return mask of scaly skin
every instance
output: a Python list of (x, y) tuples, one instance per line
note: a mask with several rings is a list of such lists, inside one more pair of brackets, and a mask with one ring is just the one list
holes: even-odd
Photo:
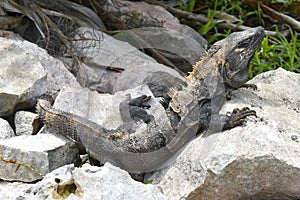
[(154, 113), (147, 112), (149, 107), (146, 102), (150, 99), (145, 95), (134, 99), (128, 98), (119, 106), (124, 124), (115, 130), (108, 130), (95, 123), (84, 118), (67, 113), (55, 110), (42, 101), (38, 103), (38, 113), (44, 121), (46, 126), (57, 132), (61, 133), (74, 140), (83, 146), (92, 157), (102, 162), (108, 161), (132, 173), (152, 171), (156, 170), (169, 164), (190, 140), (191, 141), (197, 134), (201, 134), (204, 130), (208, 130), (212, 133), (231, 128), (245, 123), (245, 117), (255, 115), (255, 111), (245, 108), (239, 109), (235, 109), (230, 116), (217, 114), (225, 101), (227, 93), (234, 89), (245, 86), (249, 69), (249, 65), (254, 53), (259, 47), (264, 35), (264, 31), (262, 27), (258, 27), (245, 31), (231, 34), (227, 38), (215, 43), (205, 56), (195, 65), (193, 70), (187, 78), (186, 76), (187, 86), (181, 90), (171, 89), (169, 93), (171, 100), (165, 102), (165, 111), (162, 106), (158, 109), (163, 109), (167, 116), (166, 123), (163, 125), (157, 121)]

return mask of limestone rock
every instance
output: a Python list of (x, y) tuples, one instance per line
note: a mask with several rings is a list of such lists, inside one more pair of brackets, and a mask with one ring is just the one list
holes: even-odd
[[(3, 159), (16, 161), (18, 163), (10, 162), (0, 162), (0, 179), (12, 181), (16, 180), (17, 181), (30, 182), (38, 180), (42, 178), (42, 176), (61, 166), (71, 163), (78, 163), (79, 159), (78, 151), (76, 147), (74, 142), (59, 135), (47, 134), (40, 134), (36, 135), (29, 135), (19, 136), (4, 140), (0, 140), (0, 154)], [(19, 163), (23, 163), (20, 166)]]
[(19, 40), (23, 40), (23, 38), (19, 35), (15, 33), (12, 31), (4, 30), (0, 30), (0, 37), (1, 37), (9, 39)]
[[(147, 27), (145, 28), (132, 29), (128, 31), (123, 31), (119, 34), (115, 35), (114, 38), (124, 41), (128, 42), (132, 45), (139, 49), (146, 49), (153, 48), (159, 51), (164, 51), (163, 55), (172, 62), (175, 63), (176, 67), (182, 71), (187, 72), (192, 71), (191, 65), (192, 65), (199, 61), (199, 58), (205, 53), (205, 49), (202, 47), (206, 44), (200, 44), (192, 38), (187, 36), (187, 35), (171, 29), (166, 28), (152, 27)], [(138, 36), (143, 40), (144, 44), (135, 40)], [(175, 54), (177, 56), (177, 60), (173, 59)], [(182, 62), (176, 61), (181, 57)]]
[(80, 85), (76, 80), (72, 73), (67, 70), (64, 64), (60, 59), (54, 58), (47, 53), (47, 51), (39, 47), (35, 44), (29, 42), (25, 40), (26, 41), (16, 40), (10, 40), (10, 42), (25, 50), (35, 56), (44, 68), (44, 69), (47, 74), (47, 92), (52, 95), (56, 95), (59, 90), (63, 87), (80, 87)]
[(256, 110), (258, 118), (253, 117), (248, 118), (246, 127), (237, 127), (233, 129), (211, 135), (205, 134), (191, 142), (177, 159), (175, 163), (167, 168), (157, 172), (151, 177), (146, 178), (154, 181), (170, 199), (179, 199), (183, 198), (192, 199), (296, 199), (300, 198), (300, 144), (299, 146), (300, 128), (300, 96), (300, 75), (286, 71), (282, 69), (277, 70), (264, 73), (259, 75), (249, 82), (257, 85), (258, 90), (254, 91), (250, 89), (240, 89), (233, 92), (232, 100), (227, 102), (224, 106), (221, 112), (225, 113), (237, 107), (240, 108), (247, 106), (252, 109)]
[(16, 111), (15, 118), (16, 134), (17, 136), (22, 135), (32, 135), (37, 133), (38, 131), (39, 126), (38, 119), (38, 115), (34, 113), (25, 111), (18, 111), (17, 113)]
[[(124, 91), (119, 92), (114, 95), (108, 94), (100, 94), (94, 91), (94, 93), (88, 89), (78, 88), (64, 88), (58, 95), (55, 102), (54, 108), (80, 116), (88, 119), (99, 124), (104, 127), (108, 129), (115, 129), (124, 123), (121, 116), (119, 108), (120, 103), (126, 99), (128, 93), (133, 98), (140, 96), (144, 94), (153, 97), (152, 93), (146, 85), (142, 85), (135, 88)], [(159, 98), (152, 98), (153, 105), (159, 105)]]
[[(73, 164), (69, 164), (71, 165), (66, 165), (58, 168), (47, 174), (42, 180), (28, 188), (22, 192), (18, 194), (22, 200), (49, 200), (56, 199), (63, 200), (63, 195), (70, 194), (70, 192), (61, 190), (64, 188), (58, 186), (63, 184), (67, 185), (66, 183), (72, 182), (73, 178), (72, 173), (75, 168)], [(62, 196), (58, 195), (57, 192), (59, 189)], [(69, 184), (69, 186), (73, 186), (71, 185)], [(71, 188), (73, 187), (68, 187)], [(66, 198), (69, 199), (71, 198)]]
[(7, 121), (1, 118), (0, 119), (0, 140), (3, 139), (7, 139), (15, 136), (15, 134), (13, 130)]
[[(180, 85), (183, 81), (183, 77), (176, 71), (164, 65), (158, 63), (152, 58), (148, 56), (126, 42), (120, 41), (113, 38), (104, 33), (86, 28), (82, 28), (79, 32), (86, 37), (95, 38), (96, 42), (93, 43), (93, 48), (90, 48), (90, 42), (80, 41), (76, 42), (75, 47), (77, 47), (80, 55), (84, 55), (86, 58), (84, 62), (90, 69), (86, 69), (87, 66), (80, 66), (85, 69), (80, 70), (78, 76), (81, 76), (80, 80), (84, 80), (83, 83), (93, 90), (97, 90), (102, 93), (116, 93), (116, 92), (134, 88), (142, 84), (147, 84), (146, 81), (150, 76), (162, 76), (162, 73), (168, 73), (174, 85)], [(165, 85), (162, 81), (160, 84)], [(98, 42), (97, 40), (102, 40)]]
[(129, 199), (133, 200), (146, 199), (153, 200), (155, 199), (160, 200), (167, 199), (156, 187), (152, 185), (148, 185), (138, 182), (134, 181), (127, 172), (123, 170), (108, 163), (106, 163), (102, 168), (85, 165), (83, 168), (77, 168), (73, 173), (74, 180), (81, 186), (83, 191), (85, 191), (85, 195), (84, 199), (107, 200), (116, 199), (114, 200), (123, 199)]
[[(135, 28), (144, 27), (157, 27), (166, 26), (164, 25), (168, 23), (171, 24), (179, 24), (179, 20), (174, 16), (162, 7), (157, 5), (151, 5), (145, 2), (138, 2), (122, 1), (123, 5), (119, 11), (124, 15), (120, 18), (131, 27)], [(136, 24), (132, 24), (131, 22), (136, 22)], [(135, 20), (132, 19), (134, 18)]]
[(17, 109), (24, 108), (28, 108), (34, 105), (37, 97), (45, 93), (47, 88), (46, 81), (46, 73), (44, 69), (38, 59), (31, 53), (21, 48), (10, 40), (4, 38), (0, 38), (0, 52), (1, 56), (0, 61), (0, 69), (1, 67), (0, 76), (0, 116), (5, 116), (10, 115)]
[[(164, 8), (160, 6), (156, 5), (151, 5), (145, 2), (140, 2), (122, 1), (122, 6), (118, 7), (114, 6), (111, 2), (106, 2), (106, 6), (104, 8), (110, 11), (111, 10), (121, 13), (120, 20), (127, 24), (127, 25), (133, 29), (138, 28), (154, 27), (161, 28), (165, 28), (169, 30), (173, 30), (181, 33), (181, 35), (194, 40), (203, 47), (207, 47), (207, 41), (199, 34), (195, 30), (188, 26), (181, 24), (180, 25), (180, 21)], [(173, 44), (166, 44), (171, 46)], [(167, 42), (162, 42), (165, 43)]]
[(134, 199), (164, 200), (168, 199), (154, 185), (147, 185), (133, 180), (126, 171), (124, 171), (108, 163), (107, 163), (102, 167), (91, 166), (86, 164), (81, 168), (76, 168), (72, 165), (63, 166), (46, 175), (44, 179), (26, 190), (20, 197), (24, 200), (41, 199), (45, 200), (56, 199), (67, 199), (69, 200), (74, 199), (91, 200), (89, 199), (98, 200), (114, 200), (125, 199), (136, 200)]
[(119, 97), (108, 94), (100, 94), (94, 91), (93, 92), (86, 88), (65, 88), (61, 90), (56, 99), (54, 106), (56, 109), (74, 114), (88, 119), (92, 121), (102, 125), (107, 128), (117, 128), (122, 122), (120, 114), (118, 110), (118, 105), (126, 98), (119, 96)]
[(26, 189), (30, 188), (33, 184), (18, 182), (10, 182), (0, 181), (0, 195), (1, 199), (10, 200), (15, 200), (21, 196)]

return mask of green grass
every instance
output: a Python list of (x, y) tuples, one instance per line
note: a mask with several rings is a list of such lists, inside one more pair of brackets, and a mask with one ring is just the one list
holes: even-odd
[(261, 50), (256, 52), (253, 60), (251, 64), (251, 69), (249, 74), (249, 78), (253, 78), (256, 75), (269, 70), (273, 70), (281, 67), (289, 71), (300, 73), (300, 34), (294, 31), (290, 27), (291, 35), (289, 40), (278, 31), (277, 27), (275, 27), (277, 32), (277, 37), (271, 36), (265, 36), (265, 37), (261, 45)]
[[(274, 26), (270, 28), (278, 33), (276, 37), (266, 35), (261, 45), (261, 49), (256, 52), (250, 66), (250, 70), (249, 77), (250, 79), (263, 72), (276, 69), (281, 67), (289, 71), (300, 73), (300, 33), (297, 32), (290, 27), (289, 27), (291, 35), (287, 38), (280, 33), (277, 26)], [(196, 7), (207, 6), (207, 17), (210, 19), (208, 23), (204, 24), (198, 23), (199, 27), (198, 32), (207, 39), (210, 44), (223, 38), (230, 34), (233, 30), (219, 30), (216, 25), (223, 21), (215, 19), (215, 11), (223, 11), (229, 14), (233, 15), (242, 20), (248, 20), (246, 19), (242, 19), (250, 16), (256, 18), (259, 25), (263, 25), (263, 14), (259, 5), (257, 9), (250, 8), (242, 4), (241, 1), (233, 0), (199, 1), (190, 1), (190, 4), (185, 6), (186, 11), (193, 12)], [(274, 3), (283, 3), (286, 7), (290, 6), (293, 1), (289, 0), (284, 1), (282, 0), (278, 0)]]

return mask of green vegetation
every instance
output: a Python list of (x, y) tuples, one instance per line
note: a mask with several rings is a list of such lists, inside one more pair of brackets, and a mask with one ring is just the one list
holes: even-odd
[[(253, 60), (251, 63), (251, 67), (249, 75), (250, 79), (263, 72), (281, 67), (287, 70), (300, 73), (300, 34), (287, 25), (276, 23), (276, 25), (268, 19), (266, 19), (259, 3), (256, 8), (251, 7), (236, 0), (221, 0), (209, 1), (190, 1), (189, 5), (182, 6), (186, 11), (196, 13), (205, 13), (210, 22), (204, 23), (197, 22), (196, 26), (194, 26), (202, 36), (206, 38), (210, 44), (225, 37), (233, 31), (218, 28), (217, 25), (222, 22), (227, 21), (227, 17), (219, 20), (217, 14), (221, 12), (233, 17), (241, 21), (233, 22), (237, 24), (242, 24), (251, 27), (260, 26), (258, 25), (264, 26), (266, 30), (270, 30), (276, 32), (276, 36), (266, 35), (262, 43), (260, 50), (256, 52)], [(292, 17), (297, 17), (297, 14), (292, 15), (288, 13), (295, 13), (296, 11), (291, 11), (291, 7), (295, 1), (289, 0), (274, 0), (269, 2), (270, 5), (276, 8), (282, 13), (287, 13)], [(289, 30), (290, 32), (289, 36), (284, 36), (280, 31), (284, 30)]]
[(257, 74), (261, 73), (265, 71), (277, 69), (277, 68), (281, 67), (287, 70), (300, 73), (300, 34), (290, 29), (291, 31), (291, 35), (289, 40), (280, 33), (276, 27), (276, 29), (278, 36), (276, 37), (266, 35), (261, 45), (261, 51), (255, 53), (255, 57), (252, 62), (252, 68), (248, 77), (251, 78)]

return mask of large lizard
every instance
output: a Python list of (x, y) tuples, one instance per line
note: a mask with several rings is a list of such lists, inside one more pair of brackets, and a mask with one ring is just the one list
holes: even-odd
[(244, 124), (247, 116), (256, 115), (255, 111), (248, 108), (236, 109), (229, 115), (223, 115), (219, 114), (219, 110), (225, 101), (228, 94), (231, 90), (241, 87), (255, 87), (252, 85), (246, 85), (249, 68), (249, 64), (255, 52), (259, 48), (264, 35), (264, 30), (261, 26), (244, 31), (233, 33), (226, 38), (215, 43), (201, 60), (193, 66), (193, 71), (186, 78), (187, 86), (179, 90), (172, 88), (169, 93), (170, 98), (164, 101), (165, 109), (162, 110), (168, 115), (165, 123), (158, 122), (153, 114), (147, 112), (149, 107), (146, 103), (151, 98), (143, 94), (141, 97), (131, 99), (129, 98), (120, 105), (120, 110), (124, 119), (124, 124), (115, 130), (108, 130), (96, 123), (82, 117), (54, 109), (44, 101), (38, 101), (37, 110), (40, 116), (44, 121), (45, 125), (57, 132), (63, 134), (81, 144), (92, 157), (102, 162), (108, 161), (130, 172), (143, 172), (152, 171), (165, 166), (171, 162), (184, 146), (196, 136), (208, 130), (213, 133)]

